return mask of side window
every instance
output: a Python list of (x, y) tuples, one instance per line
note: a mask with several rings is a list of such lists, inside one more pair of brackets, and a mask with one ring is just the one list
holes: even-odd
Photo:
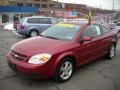
[(109, 32), (110, 32), (110, 30), (104, 27), (102, 27), (102, 30), (103, 34)]
[(30, 18), (26, 21), (29, 23), (39, 23), (39, 19), (37, 18)]
[(59, 22), (55, 19), (51, 19), (52, 24), (57, 24)]
[(89, 36), (93, 37), (93, 38), (98, 36), (101, 35), (101, 31), (99, 26), (95, 25), (91, 25), (90, 27), (89, 25), (83, 33), (83, 36)]
[(50, 19), (48, 18), (40, 18), (39, 20), (40, 22), (38, 23), (45, 24), (50, 24)]
[(50, 19), (48, 18), (30, 18), (26, 21), (29, 23), (33, 23), (42, 24), (50, 24)]
[(91, 29), (91, 27), (87, 27), (83, 33), (83, 36), (92, 36)]

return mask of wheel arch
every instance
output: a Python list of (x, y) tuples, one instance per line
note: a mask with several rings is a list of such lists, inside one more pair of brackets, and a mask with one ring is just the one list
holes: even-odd
[(62, 60), (67, 58), (71, 58), (73, 62), (74, 68), (76, 68), (77, 64), (77, 62), (75, 56), (72, 54), (74, 53), (68, 52), (66, 53), (65, 53), (59, 56), (56, 61), (55, 64), (56, 68)]
[[(53, 76), (54, 80), (60, 82), (64, 82), (68, 80), (72, 77), (73, 72), (75, 69), (76, 65), (76, 61), (74, 55), (70, 54), (65, 54), (67, 55), (60, 56), (57, 61), (56, 64), (54, 71), (54, 75)], [(72, 61), (73, 66), (72, 70), (73, 68), (73, 70), (71, 75), (68, 79), (64, 80), (60, 78), (59, 73), (60, 66), (63, 62), (67, 60), (67, 58), (70, 58), (71, 63)]]
[(31, 31), (35, 31), (39, 32), (37, 28), (31, 28), (29, 32), (30, 34)]

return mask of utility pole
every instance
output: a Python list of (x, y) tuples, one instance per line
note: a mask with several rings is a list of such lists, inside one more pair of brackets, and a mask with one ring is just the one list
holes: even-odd
[(114, 0), (113, 1), (112, 9), (114, 12)]
[(65, 5), (64, 0), (62, 0), (62, 6), (63, 18), (64, 18), (65, 14), (64, 16), (65, 12)]
[[(77, 10), (76, 12), (76, 0), (74, 0), (74, 10), (73, 15), (76, 14)], [(75, 17), (74, 15), (73, 17)]]
[(114, 18), (114, 0), (113, 0), (112, 11), (113, 14), (112, 19)]
[(58, 19), (58, 9), (59, 1), (57, 0), (57, 4), (56, 9), (57, 12), (55, 12), (57, 16)]

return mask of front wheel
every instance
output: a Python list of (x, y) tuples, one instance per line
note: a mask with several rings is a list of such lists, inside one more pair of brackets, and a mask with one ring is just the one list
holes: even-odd
[(70, 79), (72, 76), (74, 68), (73, 64), (73, 60), (70, 58), (65, 58), (67, 59), (63, 59), (59, 64), (56, 71), (55, 76), (55, 80), (59, 82), (64, 82)]
[(109, 51), (108, 50), (107, 58), (111, 59), (115, 56), (116, 48), (115, 44), (112, 44)]

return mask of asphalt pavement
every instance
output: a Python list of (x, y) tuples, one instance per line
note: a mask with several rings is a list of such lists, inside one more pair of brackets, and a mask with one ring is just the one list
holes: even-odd
[[(68, 81), (64, 83), (58, 83), (52, 80), (53, 79), (48, 79), (32, 80), (21, 76), (15, 72), (11, 70), (8, 66), (6, 58), (6, 55), (10, 48), (13, 44), (26, 38), (18, 36), (13, 32), (12, 31), (2, 30), (1, 28), (0, 33), (0, 90), (120, 90), (120, 42), (118, 44), (116, 53), (116, 57), (111, 60), (106, 59), (104, 58), (98, 59), (98, 60), (91, 63), (85, 65), (81, 67), (77, 70), (76, 71), (71, 79), (71, 80)], [(118, 40), (120, 41), (120, 39)]]

